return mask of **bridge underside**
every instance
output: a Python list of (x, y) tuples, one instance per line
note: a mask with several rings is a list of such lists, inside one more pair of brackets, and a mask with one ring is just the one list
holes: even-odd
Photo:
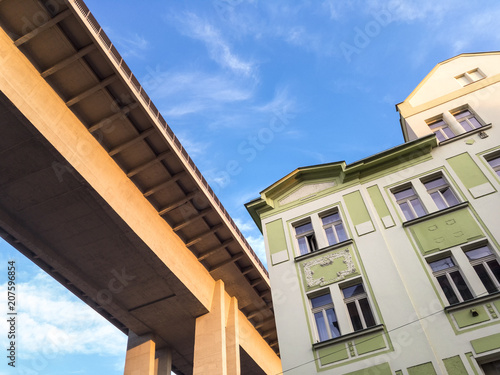
[[(43, 137), (2, 92), (0, 98), (0, 193), (0, 234), (7, 241), (125, 333), (130, 330), (139, 335), (155, 332), (156, 349), (171, 348), (174, 368), (180, 374), (191, 374), (193, 365), (195, 326), (196, 318), (209, 312), (94, 190)], [(264, 373), (242, 349), (241, 360), (242, 374), (260, 374)]]

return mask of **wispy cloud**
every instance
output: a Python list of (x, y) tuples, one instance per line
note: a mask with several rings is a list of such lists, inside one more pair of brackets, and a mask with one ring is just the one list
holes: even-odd
[(144, 51), (150, 48), (150, 44), (148, 40), (141, 35), (137, 33), (133, 33), (126, 35), (115, 32), (112, 28), (104, 27), (106, 33), (110, 38), (116, 46), (120, 53), (124, 57), (138, 57), (142, 58), (144, 55)]
[[(19, 344), (22, 349), (21, 355), (25, 358), (31, 358), (40, 353), (50, 353), (51, 358), (58, 355), (75, 354), (122, 355), (123, 351), (126, 346), (126, 336), (120, 332), (112, 325), (83, 303), (58, 292), (56, 282), (40, 271), (35, 277), (27, 282), (18, 285), (19, 294), (23, 297), (19, 301), (18, 320), (20, 328), (19, 335)], [(6, 323), (3, 319), (0, 326), (6, 332)], [(6, 291), (6, 285), (2, 284), (1, 288)]]
[(180, 30), (183, 34), (191, 38), (202, 41), (205, 45), (211, 58), (220, 65), (238, 74), (242, 74), (246, 76), (250, 76), (254, 73), (255, 65), (250, 61), (246, 61), (233, 52), (229, 43), (215, 26), (205, 19), (202, 18), (193, 13), (187, 12), (180, 17), (176, 17)]

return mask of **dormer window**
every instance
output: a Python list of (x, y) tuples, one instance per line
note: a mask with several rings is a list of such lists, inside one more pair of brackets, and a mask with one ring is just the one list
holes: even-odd
[(454, 137), (455, 135), (443, 118), (439, 118), (432, 121), (432, 120), (428, 122), (428, 124), (429, 128), (433, 131), (437, 138), (439, 142), (442, 142), (446, 140)]

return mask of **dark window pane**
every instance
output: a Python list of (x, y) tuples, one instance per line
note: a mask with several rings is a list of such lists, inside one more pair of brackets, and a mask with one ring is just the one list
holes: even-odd
[(473, 296), (459, 271), (455, 271), (450, 273), (450, 275), (453, 281), (464, 301), (468, 300), (473, 299)]
[(466, 110), (464, 111), (459, 113), (455, 115), (456, 119), (458, 119), (462, 118), (471, 114), (470, 111)]
[(449, 206), (453, 206), (459, 203), (459, 202), (452, 190), (448, 187), (441, 191), (442, 194), (448, 205)]
[(448, 138), (453, 138), (455, 135), (452, 130), (448, 127), (444, 127), (443, 129), (442, 127), (442, 130), (446, 135)]
[(434, 133), (436, 136), (439, 142), (443, 142), (445, 139), (446, 141), (446, 139), (440, 131), (435, 131)]
[(497, 157), (489, 160), (488, 161), (488, 162), (492, 168), (500, 166), (500, 157)]
[(315, 239), (315, 235), (313, 234), (309, 234), (311, 235), (307, 235), (306, 237), (309, 245), (310, 251), (314, 251), (317, 250), (317, 244)]
[(305, 233), (313, 230), (311, 222), (306, 224), (295, 227), (295, 230), (297, 235)]
[(304, 237), (300, 237), (299, 239), (298, 237), (299, 248), (300, 254), (303, 255), (308, 253), (309, 251), (309, 247), (308, 249), (306, 238)]
[(317, 328), (320, 342), (321, 341), (328, 340), (329, 338), (327, 328), (325, 324), (324, 317), (322, 312), (319, 312), (314, 314)]
[(441, 210), (447, 208), (448, 206), (441, 195), (440, 196), (439, 192), (435, 192), (430, 194), (437, 207)]
[(468, 251), (465, 253), (469, 260), (474, 260), (482, 258), (488, 256), (492, 254), (490, 250), (487, 246), (484, 246)]
[(416, 199), (412, 199), (410, 202), (412, 205), (418, 217), (424, 216), (426, 213), (422, 206), (422, 205), (419, 199), (417, 197)]
[(327, 238), (329, 245), (333, 245), (337, 243), (337, 239), (335, 236), (335, 234), (332, 227), (327, 227), (325, 230), (325, 232), (327, 236)]
[(451, 258), (452, 257), (448, 257), (429, 263), (429, 264), (432, 270), (435, 272), (449, 268), (456, 266)]
[(336, 315), (334, 311), (334, 309), (327, 309), (326, 312), (327, 318), (331, 333), (333, 338), (340, 336), (340, 331)]
[(448, 280), (446, 276), (444, 275), (442, 276), (436, 277), (449, 303), (452, 304), (458, 303), (459, 301)]
[(446, 185), (446, 183), (442, 177), (440, 177), (433, 180), (426, 182), (424, 185), (426, 188), (428, 190), (445, 185)]
[(313, 298), (311, 298), (311, 303), (313, 308), (324, 306), (332, 303), (332, 299), (330, 294), (327, 294)]
[(401, 209), (407, 221), (415, 218), (415, 215), (407, 202), (405, 202), (400, 204)]
[(497, 291), (497, 289), (495, 285), (488, 274), (483, 264), (479, 264), (474, 266), (474, 268), (477, 274), (481, 280), (486, 289), (487, 289), (488, 293), (493, 293)]
[(469, 118), (470, 123), (476, 128), (480, 128), (481, 126), (481, 125), (478, 120), (474, 117), (470, 117), (472, 118)]
[(473, 130), (473, 129), (469, 123), (468, 124), (467, 120), (464, 120), (459, 122), (461, 124), (465, 131), (469, 131)]
[(351, 319), (352, 324), (354, 331), (357, 331), (363, 329), (362, 323), (357, 309), (355, 305), (355, 301), (347, 304), (348, 311)]
[(487, 264), (495, 277), (500, 284), (500, 266), (497, 260), (490, 260), (492, 261), (488, 261)]
[(360, 283), (344, 289), (342, 290), (343, 292), (344, 298), (348, 298), (357, 295), (366, 293), (365, 292), (362, 284)]
[(365, 298), (359, 300), (359, 304), (365, 321), (367, 327), (370, 327), (375, 325), (376, 324), (367, 299)]
[(395, 198), (398, 200), (407, 198), (415, 195), (413, 188), (410, 188), (394, 193)]
[(323, 225), (330, 224), (334, 222), (340, 221), (340, 217), (338, 213), (334, 213), (334, 214), (329, 215), (322, 218)]
[(336, 231), (340, 242), (348, 240), (347, 239), (347, 235), (344, 228), (342, 224), (337, 224), (336, 226), (335, 224)]

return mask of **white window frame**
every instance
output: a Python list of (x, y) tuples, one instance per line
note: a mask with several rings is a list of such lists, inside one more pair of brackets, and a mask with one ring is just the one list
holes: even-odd
[[(500, 152), (495, 152), (495, 153), (487, 155), (485, 155), (485, 159), (487, 162), (489, 166), (495, 173), (499, 178), (500, 176)], [(493, 161), (497, 161), (498, 159), (498, 165), (496, 165), (496, 166), (491, 163)]]
[[(406, 221), (412, 220), (426, 215), (428, 213), (413, 185), (410, 183), (391, 189), (391, 192), (402, 214)], [(412, 189), (413, 195), (406, 197), (398, 199), (396, 195), (401, 192)], [(423, 213), (420, 215), (418, 214), (412, 202), (416, 200), (419, 202), (421, 209), (422, 207)], [(406, 203), (407, 204), (411, 213), (413, 217), (409, 218), (406, 216), (405, 212), (401, 206)]]
[[(463, 86), (465, 86), (478, 81), (485, 78), (486, 77), (482, 71), (478, 68), (476, 68), (468, 71), (455, 77), (459, 83)], [(476, 78), (472, 75), (475, 73), (480, 76), (478, 77), (480, 78)], [(462, 78), (464, 82), (462, 84)]]
[[(347, 316), (349, 317), (349, 322), (354, 333), (360, 330), (375, 326), (377, 323), (376, 315), (373, 314), (373, 310), (372, 305), (364, 284), (361, 280), (357, 280), (358, 282), (343, 286), (340, 287), (343, 295), (344, 290), (357, 285), (362, 285), (364, 292), (359, 294), (354, 295), (350, 297), (344, 298), (344, 304)], [(352, 322), (353, 318), (348, 308), (348, 304), (354, 302), (362, 327), (361, 329), (356, 330)], [(360, 300), (364, 300), (362, 299), (366, 299), (370, 313), (375, 324), (368, 326), (366, 322), (366, 318), (360, 305)]]
[[(450, 112), (454, 117), (455, 119), (466, 133), (474, 130), (479, 129), (484, 126), (484, 124), (481, 119), (477, 116), (477, 114), (468, 107), (464, 107), (466, 108), (461, 108)], [(464, 113), (465, 112), (469, 112), (469, 114), (460, 118), (456, 117)], [(472, 129), (466, 129), (462, 123), (465, 122), (467, 126), (471, 128)], [(475, 120), (479, 125), (474, 124), (470, 119), (471, 119), (474, 118)]]
[[(429, 268), (430, 269), (441, 292), (444, 296), (446, 301), (450, 304), (455, 304), (450, 301), (438, 279), (440, 277), (445, 276), (458, 302), (455, 303), (460, 303), (474, 298), (474, 294), (472, 289), (463, 273), (458, 266), (456, 261), (451, 254), (446, 254), (448, 255), (437, 259), (427, 260)], [(466, 287), (468, 292), (472, 297), (465, 299), (452, 278), (451, 273), (458, 272), (462, 279)], [(452, 266), (441, 270), (435, 271), (433, 270), (431, 264), (438, 261), (450, 258), (454, 266)]]
[[(450, 128), (448, 123), (441, 117), (437, 118), (434, 118), (436, 119), (426, 121), (427, 124), (431, 130), (436, 136), (439, 142), (442, 142), (452, 138), (456, 136), (456, 135), (451, 128)], [(447, 130), (451, 133), (452, 134), (447, 134)]]
[[(315, 327), (315, 334), (317, 342), (320, 342), (335, 338), (342, 336), (342, 334), (339, 323), (339, 319), (337, 314), (335, 308), (332, 296), (328, 289), (325, 293), (316, 293), (309, 297), (310, 309), (312, 316), (313, 323)], [(326, 331), (328, 335), (328, 338), (321, 340), (320, 336), (320, 332), (315, 316), (316, 313), (321, 313), (323, 317), (323, 321), (325, 325)], [(334, 334), (331, 330), (330, 326), (328, 323), (328, 316), (326, 310), (332, 309), (335, 316), (337, 320), (337, 329), (339, 334), (334, 336)], [(332, 302), (327, 304), (316, 307), (313, 307), (312, 300), (315, 298), (324, 296), (328, 294)]]
[[(320, 218), (323, 225), (323, 232), (328, 246), (331, 246), (347, 240), (349, 239), (348, 233), (345, 226), (339, 211), (338, 209), (334, 209), (336, 210), (331, 210), (325, 213), (320, 214)], [(338, 220), (325, 224), (323, 219), (334, 215), (338, 215)], [(330, 243), (327, 232), (326, 231), (331, 228), (335, 241), (334, 243)], [(343, 231), (345, 235), (345, 239), (342, 239), (339, 235), (339, 225), (341, 226)]]
[[(457, 195), (452, 188), (445, 177), (441, 173), (436, 175), (426, 177), (420, 180), (422, 183), (438, 209), (439, 210), (445, 209), (451, 207), (460, 203)], [(433, 182), (439, 179), (443, 179), (443, 184), (429, 188), (427, 185), (432, 182)], [(452, 197), (446, 197), (445, 194), (446, 190), (450, 192)], [(443, 203), (446, 207), (440, 207), (439, 203)], [(454, 198), (456, 202), (451, 201)]]
[[(297, 248), (299, 255), (303, 255), (311, 253), (318, 250), (318, 245), (313, 225), (311, 220), (307, 220), (305, 221), (301, 221), (293, 224), (293, 226), (295, 233)], [(297, 228), (308, 224), (312, 225), (311, 226), (311, 230), (303, 233), (297, 234)], [(308, 252), (302, 253), (300, 245), (300, 239), (305, 237), (305, 242)]]
[[(478, 273), (474, 266), (479, 265), (483, 266), (490, 280), (497, 290), (493, 291), (488, 291), (488, 293), (492, 293), (500, 291), (500, 282), (495, 275), (491, 269), (489, 263), (492, 261), (496, 261), (499, 265), (499, 261), (491, 247), (486, 243), (482, 243), (472, 247), (463, 248), (463, 250), (472, 267), (480, 279), (480, 277)], [(478, 249), (485, 247), (489, 250), (490, 254), (481, 258), (475, 259), (470, 259), (467, 253)], [(487, 290), (487, 287), (481, 279), (483, 285)]]

